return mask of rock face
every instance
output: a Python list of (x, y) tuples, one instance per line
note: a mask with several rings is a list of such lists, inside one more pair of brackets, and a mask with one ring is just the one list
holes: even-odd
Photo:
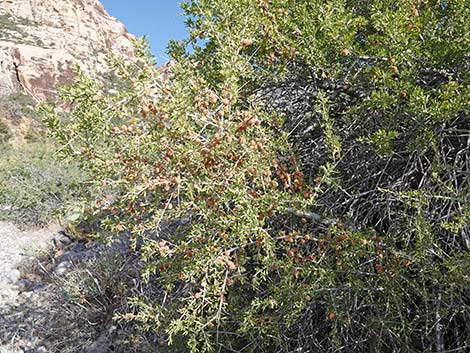
[(56, 85), (71, 83), (74, 68), (77, 63), (86, 73), (98, 74), (106, 71), (105, 54), (108, 49), (130, 57), (134, 56), (131, 42), (133, 37), (118, 20), (110, 16), (98, 0), (0, 0), (0, 96), (18, 92), (23, 93), (42, 99), (54, 98)]

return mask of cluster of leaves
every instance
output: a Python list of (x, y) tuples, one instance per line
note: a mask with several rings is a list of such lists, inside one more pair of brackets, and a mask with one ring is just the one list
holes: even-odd
[(114, 58), (112, 65), (125, 85), (114, 92), (80, 74), (76, 83), (63, 92), (63, 98), (73, 106), (70, 122), (63, 124), (51, 108), (44, 108), (46, 122), (64, 146), (61, 152), (83, 164), (100, 192), (89, 197), (84, 216), (98, 220), (101, 237), (127, 231), (143, 261), (142, 278), (160, 294), (130, 297), (131, 312), (117, 315), (117, 319), (136, 321), (145, 330), (167, 333), (167, 341), (192, 352), (214, 351), (414, 351), (463, 349), (470, 338), (469, 252), (468, 87), (468, 9), (463, 1), (371, 1), (202, 0), (183, 3), (191, 36), (187, 41), (168, 45), (174, 60), (165, 67), (156, 70), (144, 43), (137, 43), (135, 62)]

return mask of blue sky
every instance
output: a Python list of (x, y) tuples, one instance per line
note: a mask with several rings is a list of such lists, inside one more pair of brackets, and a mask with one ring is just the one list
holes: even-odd
[(118, 18), (126, 27), (130, 33), (138, 36), (147, 35), (153, 53), (156, 57), (158, 65), (166, 62), (168, 57), (165, 53), (167, 43), (171, 39), (182, 39), (186, 37), (186, 31), (184, 25), (184, 18), (178, 15), (182, 13), (180, 6), (182, 0), (101, 0), (101, 2), (111, 16)]

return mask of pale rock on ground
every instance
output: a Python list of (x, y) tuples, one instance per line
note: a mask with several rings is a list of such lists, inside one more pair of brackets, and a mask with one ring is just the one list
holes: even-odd
[(33, 256), (39, 251), (46, 248), (50, 244), (55, 233), (59, 230), (58, 226), (51, 226), (45, 229), (35, 229), (26, 231), (22, 231), (10, 223), (4, 222), (0, 222), (0, 305), (7, 303), (11, 303), (18, 294), (19, 290), (17, 283), (20, 279), (20, 272), (18, 268), (22, 261)]
[[(51, 323), (51, 316), (49, 311), (53, 308), (60, 313), (62, 305), (68, 301), (67, 297), (60, 286), (61, 280), (77, 269), (77, 265), (90, 261), (98, 260), (107, 254), (125, 256), (129, 249), (128, 237), (124, 234), (111, 240), (108, 245), (101, 242), (81, 243), (76, 241), (67, 235), (57, 226), (53, 226), (43, 229), (30, 229), (22, 231), (10, 223), (0, 221), (0, 353), (48, 353), (50, 346), (56, 344), (44, 339), (43, 335), (38, 334), (38, 328), (47, 328)], [(99, 353), (109, 352), (107, 347), (111, 345), (112, 332), (106, 326), (86, 352)], [(41, 263), (41, 275), (27, 267), (28, 263)], [(85, 335), (86, 341), (91, 338)], [(43, 251), (43, 256), (37, 256)]]
[[(41, 251), (46, 249), (51, 243), (51, 241), (58, 230), (58, 226), (51, 226), (45, 229), (31, 229), (23, 231), (19, 229), (10, 223), (4, 222), (0, 222), (0, 328), (3, 324), (3, 315), (7, 308), (17, 305), (20, 300), (31, 300), (31, 294), (26, 293), (22, 296), (21, 292), (25, 290), (29, 291), (32, 288), (24, 288), (28, 285), (20, 278), (21, 274), (18, 268), (22, 261), (26, 260)], [(2, 346), (0, 343), (0, 353), (18, 353), (28, 351), (27, 349), (20, 350), (19, 345), (11, 346)], [(41, 349), (36, 349), (35, 352), (41, 352)], [(24, 320), (21, 317), (19, 321)]]

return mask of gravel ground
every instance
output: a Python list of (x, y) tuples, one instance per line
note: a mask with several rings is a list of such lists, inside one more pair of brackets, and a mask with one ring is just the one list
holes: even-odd
[(4, 222), (0, 222), (0, 306), (13, 303), (18, 295), (18, 288), (17, 283), (20, 278), (20, 271), (17, 269), (22, 261), (32, 256), (38, 251), (45, 248), (50, 244), (54, 234), (60, 229), (56, 226), (51, 226), (44, 229), (35, 229), (21, 230), (10, 223)]
[[(21, 274), (18, 268), (21, 262), (30, 258), (39, 251), (48, 247), (51, 243), (52, 239), (59, 229), (58, 225), (42, 229), (33, 229), (21, 230), (12, 224), (5, 222), (0, 222), (0, 334), (3, 330), (12, 329), (12, 315), (18, 316), (19, 322), (16, 324), (18, 332), (22, 331), (22, 326), (28, 319), (29, 314), (24, 310), (13, 311), (13, 315), (11, 308), (20, 308), (25, 302), (30, 302), (32, 298), (25, 295), (22, 285)], [(24, 346), (24, 341), (12, 342), (2, 345), (0, 336), (0, 353), (32, 352)], [(37, 353), (41, 350), (33, 350)]]

